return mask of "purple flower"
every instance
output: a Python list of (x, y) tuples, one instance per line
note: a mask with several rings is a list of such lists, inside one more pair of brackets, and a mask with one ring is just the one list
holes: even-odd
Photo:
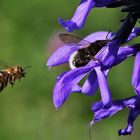
[[(100, 88), (102, 101), (104, 106), (106, 107), (111, 105), (112, 101), (112, 100), (109, 88), (107, 82), (106, 76), (111, 67), (120, 63), (125, 59), (130, 56), (135, 54), (138, 51), (136, 47), (132, 45), (127, 45), (124, 47), (119, 49), (119, 51), (115, 48), (119, 47), (116, 40), (106, 44), (95, 56), (95, 59), (93, 59), (88, 63), (84, 66), (76, 68), (73, 69), (69, 71), (62, 74), (57, 78), (53, 93), (53, 102), (56, 108), (59, 108), (65, 101), (69, 96), (71, 92), (80, 92), (90, 96), (94, 94), (97, 90), (99, 85)], [(75, 52), (76, 51), (83, 48), (85, 46), (80, 46), (76, 44), (65, 44), (65, 45), (56, 51), (49, 59), (47, 64), (49, 67), (54, 66), (55, 66), (68, 62), (71, 57)], [(106, 35), (107, 37), (108, 32), (97, 32), (90, 35), (83, 39), (92, 42), (94, 42), (98, 40), (106, 40)], [(139, 35), (140, 31), (140, 29), (139, 28), (135, 28), (130, 35), (127, 40), (128, 41)], [(82, 87), (78, 86), (79, 81), (88, 74), (90, 74), (89, 75)], [(108, 36), (108, 40), (109, 39), (113, 38), (114, 34), (110, 33)]]
[[(131, 135), (131, 134), (133, 130), (133, 124), (135, 120), (140, 114), (140, 75), (140, 62), (139, 64), (140, 56), (140, 52), (139, 47), (140, 49), (140, 44), (135, 44), (134, 47), (137, 48), (134, 66), (132, 80), (132, 84), (137, 95), (138, 96), (131, 97), (126, 99), (114, 101), (112, 103), (109, 107), (105, 107), (102, 101), (97, 102), (93, 103), (91, 107), (93, 112), (94, 112), (94, 116), (91, 122), (90, 123), (90, 127), (95, 124), (95, 123), (100, 121), (104, 119), (112, 116), (116, 114), (117, 112), (122, 110), (126, 108), (129, 108), (129, 112), (128, 119), (127, 123), (128, 123), (126, 128), (122, 129), (121, 128), (118, 132), (119, 136), (124, 135)], [(126, 47), (122, 48), (120, 55), (118, 58), (120, 58), (122, 52), (125, 53), (125, 48)], [(127, 49), (127, 54), (128, 56), (130, 52)], [(120, 50), (119, 48), (118, 55)], [(122, 61), (122, 58), (119, 60)], [(119, 63), (121, 62), (116, 62)]]
[(132, 96), (134, 97), (126, 98), (127, 99), (113, 101), (111, 106), (107, 108), (104, 108), (102, 102), (93, 103), (91, 108), (94, 113), (94, 115), (93, 119), (90, 123), (90, 127), (95, 124), (95, 123), (100, 121), (106, 118), (110, 117), (114, 115), (119, 111), (124, 110), (122, 109), (128, 108), (130, 109), (128, 119), (128, 124), (126, 128), (124, 129), (120, 129), (118, 132), (119, 135), (130, 135), (132, 133), (133, 129), (133, 123), (138, 116), (139, 114), (140, 116), (140, 98), (137, 96)]
[(85, 23), (86, 17), (87, 19), (88, 14), (92, 8), (97, 7), (104, 7), (112, 3), (113, 2), (117, 1), (115, 0), (81, 0), (81, 1), (75, 12), (74, 16), (69, 20), (64, 20), (60, 18), (59, 17), (58, 21), (61, 25), (65, 27), (65, 28), (68, 32), (72, 32), (73, 30), (77, 30), (82, 28)]
[(91, 9), (95, 7), (101, 7), (114, 8), (118, 7), (123, 6), (122, 10), (120, 11), (124, 12), (128, 12), (132, 14), (138, 18), (140, 17), (140, 1), (138, 0), (81, 0), (81, 1), (75, 12), (73, 16), (70, 20), (64, 20), (60, 18), (59, 17), (58, 21), (68, 32), (72, 32), (73, 30), (77, 30), (81, 29), (84, 25), (87, 17)]

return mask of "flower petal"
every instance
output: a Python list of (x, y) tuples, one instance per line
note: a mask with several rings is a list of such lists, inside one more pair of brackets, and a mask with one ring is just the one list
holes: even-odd
[(105, 0), (107, 1), (101, 0), (81, 0), (81, 1), (75, 12), (73, 17), (69, 20), (64, 20), (60, 18), (59, 17), (58, 21), (68, 32), (72, 32), (73, 30), (77, 30), (81, 29), (84, 25), (87, 17), (91, 9), (95, 7), (103, 7), (107, 6), (107, 5), (112, 3), (113, 2), (117, 0)]
[(75, 85), (72, 89), (71, 93), (72, 92), (81, 92), (82, 88), (78, 85)]
[[(72, 89), (71, 93), (72, 92), (81, 92), (82, 89), (79, 85), (75, 85)], [(57, 82), (60, 80), (61, 80), (61, 79), (67, 72), (67, 71), (61, 74), (56, 78)]]
[(94, 122), (96, 122), (101, 121), (101, 120), (106, 118), (109, 117), (113, 116), (113, 115), (124, 108), (124, 106), (116, 105), (111, 105), (111, 107), (107, 108), (102, 108), (94, 112)]
[(128, 38), (126, 42), (130, 41), (134, 38), (140, 35), (140, 28), (138, 27), (137, 27), (133, 29)]
[(102, 64), (102, 68), (103, 67), (106, 69), (111, 68), (109, 67), (113, 67), (111, 66), (115, 63), (117, 56), (117, 54), (119, 47), (118, 41), (119, 42), (118, 40), (114, 40), (114, 41), (107, 43), (95, 56), (95, 58)]
[[(94, 115), (93, 119), (91, 123), (100, 121), (108, 117), (110, 117), (117, 113), (119, 111), (125, 108), (127, 108), (127, 107), (132, 109), (138, 106), (139, 106), (140, 102), (140, 98), (139, 100), (137, 96), (132, 96), (132, 97), (121, 100), (119, 100), (113, 101), (113, 102), (110, 107), (106, 108), (103, 106), (101, 101), (99, 102), (95, 102), (97, 103), (92, 104), (92, 110), (94, 113)], [(139, 103), (138, 105), (136, 104)], [(101, 109), (98, 109), (99, 108)]]
[[(62, 26), (64, 26), (65, 29), (66, 29), (67, 32), (72, 32), (73, 30), (77, 30), (80, 29), (80, 27), (77, 26), (76, 23), (74, 23), (72, 20), (63, 20), (62, 18), (58, 18), (58, 21)], [(82, 28), (82, 27), (81, 28)]]
[(100, 109), (104, 107), (103, 102), (101, 101), (97, 101), (99, 102), (94, 102), (91, 106), (92, 111), (95, 112)]
[(102, 71), (101, 72), (101, 67), (95, 67), (95, 69), (97, 76), (100, 89), (101, 96), (103, 104), (106, 106), (110, 105), (112, 102), (112, 100), (109, 88), (107, 82), (106, 77)]
[(119, 136), (122, 135), (131, 135), (131, 134), (133, 130), (133, 124), (135, 120), (140, 114), (140, 98), (137, 97), (135, 100), (135, 103), (134, 101), (130, 101), (132, 102), (131, 105), (132, 107), (130, 109), (128, 119), (128, 123), (126, 128), (122, 129), (121, 128), (118, 132)]
[(131, 56), (136, 54), (136, 53), (139, 49), (140, 48), (140, 44), (137, 44), (133, 45), (127, 45), (123, 47), (120, 47), (118, 51), (116, 60), (114, 64), (112, 65), (116, 65), (120, 63), (126, 59), (127, 58)]
[(94, 1), (92, 0), (84, 0), (84, 1), (82, 0), (82, 1), (77, 8), (74, 14), (74, 15), (71, 20), (67, 20), (65, 21), (60, 18), (59, 17), (58, 21), (61, 25), (65, 27), (65, 28), (68, 32), (72, 32), (74, 30), (81, 29), (83, 26), (90, 10), (94, 4)]
[(53, 95), (53, 102), (56, 108), (58, 108), (63, 104), (70, 94), (73, 89), (73, 86), (74, 88), (76, 84), (77, 85), (80, 80), (89, 72), (94, 68), (92, 67), (99, 65), (96, 61), (90, 61), (85, 67), (77, 68), (67, 72), (60, 78), (56, 81), (56, 84), (54, 88)]
[(120, 63), (128, 57), (132, 56), (130, 55), (135, 55), (135, 54), (139, 49), (140, 44), (131, 45), (127, 45), (124, 47), (119, 48), (118, 44), (117, 43), (118, 41), (117, 40), (112, 42), (111, 42), (105, 46), (96, 54), (95, 58), (100, 61), (101, 64), (102, 62), (102, 67), (105, 69), (111, 68), (111, 67)]
[(124, 135), (131, 135), (131, 134), (133, 130), (133, 125), (129, 125), (124, 129), (122, 129), (118, 130), (118, 134), (119, 136)]
[(137, 95), (140, 96), (140, 61), (139, 63), (140, 59), (140, 51), (138, 51), (136, 55), (134, 65), (132, 79), (132, 84), (134, 88)]
[(96, 94), (96, 90), (97, 92), (99, 85), (98, 84), (97, 75), (96, 77), (96, 73), (93, 69), (92, 73), (91, 71), (87, 79), (83, 85), (82, 88), (82, 93), (87, 94), (85, 95), (92, 96), (95, 92)]
[(56, 50), (49, 58), (48, 63), (47, 61), (47, 66), (55, 66), (66, 63), (67, 61), (68, 63), (69, 58), (72, 53), (80, 48), (80, 46), (76, 45), (64, 45), (64, 46)]
[(91, 34), (84, 38), (84, 40), (91, 41), (89, 42), (94, 42), (98, 40), (111, 40), (114, 36), (115, 34), (112, 32), (103, 31), (100, 31), (92, 33)]

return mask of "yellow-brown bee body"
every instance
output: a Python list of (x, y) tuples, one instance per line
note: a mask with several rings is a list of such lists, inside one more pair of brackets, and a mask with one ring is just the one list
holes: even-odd
[(20, 81), (20, 78), (25, 77), (25, 73), (26, 74), (24, 70), (25, 69), (20, 66), (13, 66), (15, 67), (10, 67), (5, 69), (1, 71), (0, 72), (0, 91), (1, 91), (8, 85), (6, 84), (11, 84), (13, 86), (14, 85), (16, 80), (19, 79)]

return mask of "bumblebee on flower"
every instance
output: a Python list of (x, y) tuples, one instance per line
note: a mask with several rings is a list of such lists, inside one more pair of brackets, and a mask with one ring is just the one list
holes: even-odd
[[(139, 76), (140, 72), (140, 62), (139, 64), (140, 56), (140, 44), (127, 45), (126, 43), (130, 41), (134, 38), (140, 35), (140, 28), (134, 28), (137, 21), (140, 16), (140, 10), (139, 12), (140, 4), (140, 0), (98, 0), (100, 1), (92, 0), (82, 0), (77, 8), (75, 13), (71, 20), (66, 20), (58, 19), (59, 23), (64, 26), (64, 27), (68, 32), (72, 32), (74, 30), (81, 29), (84, 25), (89, 12), (92, 8), (97, 7), (102, 7), (111, 8), (122, 7), (121, 12), (128, 12), (127, 17), (123, 20), (123, 24), (116, 33), (101, 31), (93, 33), (89, 35), (82, 40), (79, 38), (70, 34), (62, 34), (58, 37), (64, 42), (64, 45), (53, 53), (50, 57), (47, 63), (49, 67), (63, 64), (69, 62), (71, 70), (63, 73), (57, 77), (53, 92), (53, 101), (54, 105), (58, 110), (68, 98), (72, 92), (78, 92), (86, 95), (91, 96), (95, 94), (98, 88), (100, 89), (101, 101), (93, 103), (91, 109), (94, 113), (94, 116), (90, 124), (90, 126), (103, 119), (112, 116), (119, 111), (125, 108), (129, 108), (128, 124), (125, 129), (120, 129), (118, 132), (119, 135), (130, 135), (133, 130), (133, 123), (137, 117), (140, 113), (140, 80)], [(135, 56), (135, 60), (134, 65), (132, 77), (132, 84), (134, 88), (135, 92), (137, 96), (133, 96), (125, 99), (113, 100), (111, 94), (109, 87), (107, 83), (107, 76), (112, 67), (116, 66), (122, 62), (130, 56)], [(87, 74), (88, 76), (83, 85), (79, 87), (79, 83)], [(85, 43), (83, 46), (83, 42)]]
[[(116, 60), (113, 62), (108, 61), (108, 67), (106, 64), (104, 67), (104, 57), (103, 53), (101, 53), (99, 53), (105, 51), (104, 55), (105, 54), (108, 49), (105, 48), (109, 48), (110, 44), (106, 44), (95, 56), (95, 59), (91, 60), (89, 63), (84, 66), (77, 68), (73, 69), (58, 76), (56, 84), (54, 90), (53, 95), (53, 99), (55, 107), (58, 108), (61, 106), (70, 94), (72, 92), (79, 92), (79, 91), (87, 95), (93, 95), (96, 91), (98, 88), (98, 84), (99, 84), (101, 92), (102, 100), (104, 104), (104, 105), (108, 105), (112, 102), (110, 92), (107, 84), (106, 77), (107, 74), (110, 68), (119, 63), (129, 56), (131, 55), (135, 55), (136, 51), (137, 51), (138, 47), (130, 46), (132, 45), (127, 45), (124, 47), (120, 48), (118, 52), (116, 52), (117, 54)], [(64, 44), (64, 46), (60, 48), (55, 52), (53, 54), (49, 59), (47, 65), (50, 66), (55, 66), (66, 63), (66, 62), (70, 61), (71, 55), (76, 51), (82, 48), (83, 46), (78, 45), (74, 44)], [(83, 39), (90, 42), (94, 42), (98, 40), (105, 40), (108, 33), (109, 32), (95, 32)], [(140, 29), (139, 28), (135, 28), (129, 36), (127, 41), (130, 40), (139, 35), (140, 31)], [(87, 74), (89, 74), (89, 76), (82, 87), (78, 86), (79, 81)], [(111, 39), (114, 35), (114, 33), (110, 33), (107, 37)], [(101, 57), (101, 54), (102, 54), (103, 60), (98, 62), (98, 57), (102, 58)], [(111, 62), (113, 64), (110, 66)], [(107, 54), (110, 53), (109, 51)]]

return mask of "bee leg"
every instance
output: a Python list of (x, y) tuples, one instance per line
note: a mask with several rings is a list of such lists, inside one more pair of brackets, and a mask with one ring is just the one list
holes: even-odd
[(25, 71), (23, 75), (22, 76), (24, 79), (26, 74), (27, 76), (27, 74)]
[(12, 86), (12, 88), (15, 83), (15, 76), (13, 75), (10, 83)]
[(20, 83), (21, 77), (19, 77), (18, 81), (19, 80)]
[(100, 63), (101, 64), (102, 64), (101, 60), (99, 60), (95, 58), (94, 59), (94, 60)]
[(11, 79), (10, 83), (12, 86), (13, 87), (15, 83), (15, 78), (14, 75)]
[(16, 82), (11, 81), (10, 83), (12, 86), (13, 87), (15, 83)]
[(96, 61), (100, 63), (101, 63), (101, 61), (97, 59), (93, 56), (92, 55), (91, 59)]
[(19, 82), (22, 77), (25, 78), (25, 75), (28, 73), (26, 73), (22, 74), (19, 78)]
[(0, 91), (2, 91), (4, 87), (4, 85), (2, 81), (0, 84)]
[(20, 80), (22, 77), (25, 78), (25, 75), (28, 73), (25, 73), (19, 77), (19, 83), (20, 81)]

